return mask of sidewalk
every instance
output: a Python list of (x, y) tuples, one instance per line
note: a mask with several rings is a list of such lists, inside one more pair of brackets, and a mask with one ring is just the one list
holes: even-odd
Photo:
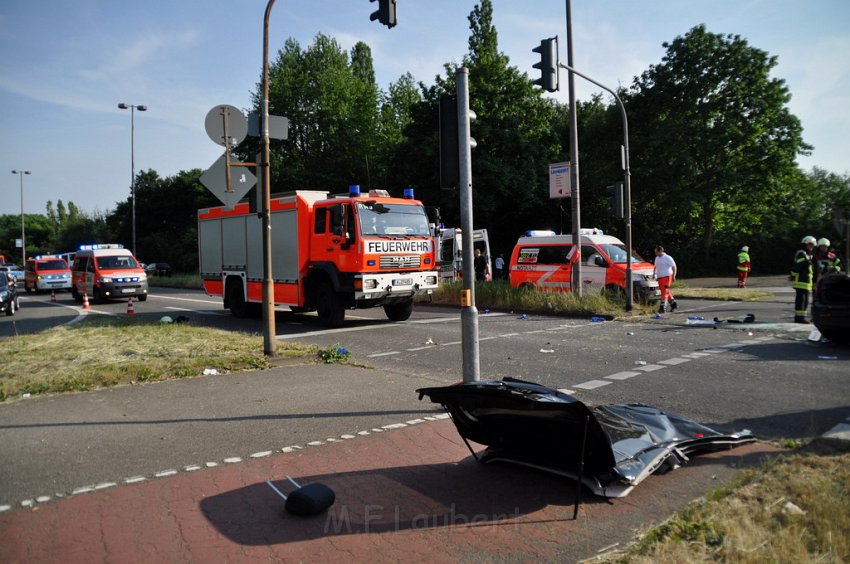
[[(4, 562), (137, 562), (268, 561), (481, 562), (527, 560), (574, 561), (593, 556), (606, 547), (629, 542), (638, 528), (660, 521), (695, 498), (729, 479), (738, 468), (754, 465), (777, 449), (759, 443), (694, 458), (687, 466), (667, 474), (651, 476), (626, 498), (609, 500), (584, 492), (578, 520), (572, 520), (575, 485), (571, 480), (529, 469), (507, 465), (484, 466), (473, 460), (450, 420), (430, 418), (411, 421), (402, 427), (261, 458), (98, 491), (0, 514), (0, 537)], [(335, 490), (336, 502), (326, 514), (304, 518), (285, 513), (282, 501), (265, 482), (270, 479), (281, 491), (292, 491), (284, 476), (292, 475), (302, 486), (319, 481)]]

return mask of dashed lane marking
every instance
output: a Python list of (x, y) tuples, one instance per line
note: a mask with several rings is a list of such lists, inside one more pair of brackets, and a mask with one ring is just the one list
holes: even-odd
[(619, 372), (604, 377), (610, 380), (625, 380), (641, 374), (640, 372), (628, 371)]
[(586, 390), (590, 390), (602, 387), (614, 383), (610, 381), (598, 380), (591, 380), (586, 382), (574, 385), (575, 388)]

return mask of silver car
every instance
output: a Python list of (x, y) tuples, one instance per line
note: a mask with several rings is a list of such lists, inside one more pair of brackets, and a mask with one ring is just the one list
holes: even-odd
[(25, 274), (23, 268), (15, 264), (6, 263), (0, 267), (0, 272), (6, 272), (10, 277), (15, 279), (17, 285), (18, 283), (23, 284), (24, 276)]

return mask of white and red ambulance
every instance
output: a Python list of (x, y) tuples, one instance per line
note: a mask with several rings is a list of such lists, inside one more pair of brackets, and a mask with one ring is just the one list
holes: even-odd
[[(512, 253), (509, 265), (509, 279), (512, 287), (556, 291), (572, 291), (572, 265), (582, 260), (582, 283), (586, 289), (599, 292), (606, 291), (615, 295), (621, 295), (625, 293), (627, 253), (625, 244), (616, 237), (604, 234), (601, 229), (581, 229), (581, 246), (578, 250), (573, 244), (572, 235), (559, 235), (551, 231), (531, 230), (519, 239)], [(653, 265), (643, 259), (632, 250), (632, 269), (634, 298), (644, 301), (658, 300), (660, 296), (658, 284), (653, 272)]]

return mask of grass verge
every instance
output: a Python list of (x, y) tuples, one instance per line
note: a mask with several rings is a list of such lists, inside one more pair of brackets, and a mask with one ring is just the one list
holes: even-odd
[[(113, 318), (89, 317), (80, 323), (52, 328), (41, 333), (11, 337), (0, 342), (0, 402), (26, 393), (33, 394), (72, 391), (82, 391), (111, 386), (198, 376), (208, 368), (220, 373), (270, 368), (271, 360), (263, 355), (263, 341), (254, 335), (181, 324), (164, 324), (142, 318)], [(306, 362), (320, 362), (320, 348), (278, 342), (276, 359), (302, 359)]]
[(693, 288), (683, 283), (676, 282), (671, 289), (676, 298), (695, 299), (706, 299), (724, 301), (756, 301), (760, 299), (773, 296), (773, 292), (752, 288)]
[(850, 562), (850, 471), (850, 442), (818, 439), (803, 448), (774, 460), (759, 468), (741, 472), (733, 482), (715, 490), (662, 523), (643, 532), (635, 543), (624, 551), (600, 557), (597, 561), (641, 563), (720, 562), (752, 563), (773, 562)]
[[(594, 292), (586, 292), (580, 300), (571, 292), (553, 292), (513, 288), (506, 280), (495, 281), (475, 284), (476, 306), (479, 310), (490, 309), (520, 313), (539, 312), (558, 314), (567, 314), (586, 317), (599, 316), (612, 318), (624, 315), (625, 298), (610, 297)], [(437, 304), (459, 306), (462, 287), (460, 282), (454, 283), (443, 283), (432, 296), (432, 302)], [(634, 313), (652, 313), (654, 307), (634, 302)]]

